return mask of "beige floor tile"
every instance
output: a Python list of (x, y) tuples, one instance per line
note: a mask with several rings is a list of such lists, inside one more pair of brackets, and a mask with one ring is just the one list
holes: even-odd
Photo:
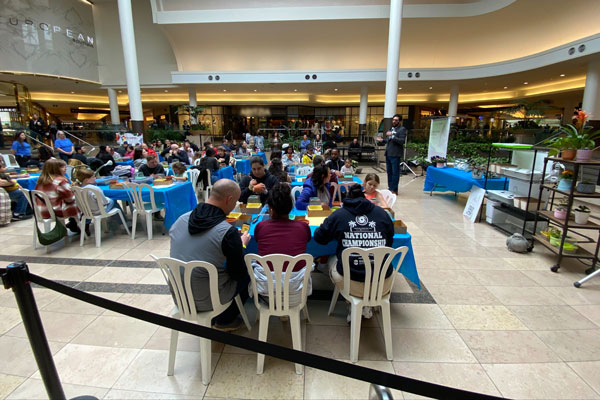
[(430, 257), (444, 257), (449, 255), (443, 250), (441, 246), (414, 246), (413, 244), (413, 250), (415, 255), (422, 255)]
[(132, 240), (130, 236), (121, 235), (123, 236), (109, 238), (102, 241), (103, 246), (105, 242), (108, 247), (126, 249), (130, 250), (147, 241), (147, 237), (141, 237), (137, 234), (135, 240)]
[(169, 256), (169, 250), (145, 249), (139, 249), (135, 248), (135, 249), (129, 251), (120, 257), (119, 256), (119, 260), (147, 261), (155, 261), (149, 256), (152, 254), (158, 257)]
[(452, 257), (463, 269), (472, 270), (514, 270), (513, 266), (509, 264), (502, 259), (497, 258), (475, 257)]
[[(41, 379), (30, 378), (17, 388), (8, 398), (11, 400), (38, 400), (36, 399), (42, 400), (48, 398), (43, 382)], [(80, 385), (75, 385), (62, 382), (63, 390), (67, 398), (73, 398), (79, 396), (93, 396), (99, 399), (103, 397), (109, 389)]]
[[(105, 309), (79, 300), (68, 296), (57, 294), (57, 297), (51, 302), (41, 309), (45, 311), (66, 312), (76, 314), (80, 314), (99, 315), (103, 313)], [(110, 300), (117, 301), (122, 295), (121, 293), (101, 292), (90, 292), (90, 293)]]
[(527, 329), (516, 316), (513, 315), (505, 306), (483, 305), (440, 305), (443, 311), (456, 329), (463, 330), (525, 330)]
[[(168, 294), (150, 294), (126, 293), (119, 298), (118, 302), (124, 304), (163, 315), (170, 316), (175, 306), (172, 296)], [(112, 316), (123, 315), (106, 309), (102, 315), (110, 315)]]
[(165, 279), (160, 270), (161, 269), (155, 268), (151, 268), (149, 274), (144, 277), (144, 278), (137, 283), (142, 284), (156, 284), (161, 285), (166, 284)]
[(440, 270), (424, 269), (419, 271), (419, 277), (427, 286), (432, 285), (480, 285), (480, 283), (471, 275), (469, 271), (459, 270)]
[(170, 250), (170, 240), (158, 240), (153, 237), (153, 240), (147, 240), (141, 243), (134, 249), (138, 250)]
[(43, 276), (48, 279), (57, 280), (83, 281), (96, 273), (102, 269), (102, 267), (81, 266), (69, 265), (57, 265), (44, 273)]
[(571, 362), (567, 363), (583, 380), (597, 392), (600, 393), (600, 374), (597, 373), (600, 367), (600, 361), (590, 361), (588, 362)]
[[(393, 365), (397, 375), (425, 381), (464, 390), (472, 391), (489, 395), (499, 395), (499, 393), (483, 369), (479, 364), (437, 363), (394, 362)], [(413, 393), (405, 392), (403, 394), (405, 399), (424, 398)]]
[[(33, 292), (38, 309), (41, 309), (45, 306), (53, 301), (59, 297), (59, 293), (52, 290), (39, 287), (32, 287)], [(15, 295), (12, 290), (7, 290), (0, 293), (0, 307), (18, 308), (16, 301)]]
[[(195, 352), (178, 351), (175, 362), (174, 375), (170, 376), (165, 375), (168, 365), (168, 351), (154, 350), (141, 350), (134, 360), (127, 368), (114, 385), (112, 389), (138, 390), (143, 388), (145, 391), (163, 393), (184, 394), (198, 396), (203, 395), (206, 389), (202, 382), (200, 354)], [(219, 361), (219, 354), (212, 354), (212, 370), (214, 375), (215, 368)], [(229, 378), (225, 379), (230, 384), (236, 381)]]
[[(171, 330), (160, 326), (157, 331), (153, 334), (144, 347), (144, 349), (159, 350), (170, 350), (170, 344)], [(200, 352), (200, 338), (186, 333), (180, 332), (178, 336), (178, 344), (177, 351), (194, 352)], [(222, 353), (225, 344), (216, 341), (212, 341), (212, 353)]]
[(440, 246), (445, 254), (452, 257), (490, 257), (491, 255), (487, 248), (479, 245), (472, 245), (468, 246)]
[(146, 399), (167, 400), (201, 400), (204, 398), (200, 395), (198, 396), (178, 394), (158, 393), (151, 392), (135, 391), (122, 390), (116, 389), (111, 389), (106, 395), (103, 399), (124, 400), (142, 400)]
[(111, 316), (100, 316), (90, 324), (77, 336), (70, 343), (86, 345), (133, 348), (142, 349), (156, 331), (159, 328), (155, 325), (129, 317)]
[(581, 279), (584, 275), (580, 273), (574, 273), (561, 270), (559, 273), (555, 273), (551, 272), (549, 269), (545, 270), (526, 270), (521, 272), (534, 281), (540, 286), (547, 287), (551, 287), (562, 286), (573, 287), (573, 283)]
[(550, 330), (573, 329), (592, 329), (598, 327), (569, 306), (509, 306), (509, 308), (530, 330)]
[(394, 284), (392, 288), (392, 293), (414, 293), (406, 278), (402, 275), (398, 275), (394, 281)]
[(146, 268), (111, 267), (104, 267), (95, 274), (86, 279), (86, 281), (93, 282), (125, 283), (137, 283), (149, 274), (150, 270)]
[(9, 331), (21, 323), (22, 319), (19, 310), (15, 308), (7, 307), (0, 307), (0, 334), (3, 334)]
[(503, 396), (516, 399), (584, 399), (597, 398), (597, 394), (578, 376), (564, 363), (540, 363), (536, 364), (484, 364), (483, 367)]
[(600, 305), (581, 305), (579, 306), (571, 306), (578, 312), (586, 317), (600, 327)]
[[(68, 343), (97, 317), (93, 315), (73, 314), (45, 311), (40, 312), (45, 332), (48, 339), (54, 341)], [(7, 335), (26, 338), (27, 337), (22, 322), (6, 333)]]
[(516, 258), (508, 257), (503, 259), (509, 264), (512, 265), (514, 269), (521, 270), (533, 270), (548, 271), (551, 266), (555, 264), (555, 257), (550, 257), (536, 256), (534, 257), (530, 257)]
[(479, 281), (481, 285), (488, 286), (493, 286), (532, 287), (537, 286), (536, 282), (525, 275), (520, 271), (498, 270), (472, 270), (471, 273), (477, 281)]
[(499, 305), (500, 301), (490, 292), (485, 287), (481, 286), (455, 285), (427, 285), (427, 288), (438, 304), (474, 305)]
[(471, 363), (476, 362), (476, 359), (456, 331), (450, 330), (397, 329), (392, 330), (393, 342), (394, 361), (438, 362), (463, 363)]
[(392, 328), (409, 328), (432, 329), (453, 329), (452, 325), (446, 317), (438, 305), (430, 304), (391, 304), (391, 320)]
[(537, 331), (536, 334), (557, 354), (561, 357), (563, 361), (595, 361), (600, 360), (600, 343), (597, 341), (600, 334), (600, 330), (596, 329), (590, 330), (572, 330), (550, 331)]
[[(102, 388), (111, 388), (123, 373), (127, 367), (135, 357), (139, 350), (135, 349), (82, 345), (76, 344), (68, 344), (53, 357), (60, 377), (62, 382), (79, 385), (87, 385)], [(38, 372), (31, 377), (41, 379)]]
[(26, 378), (17, 376), (11, 375), (0, 374), (0, 399), (4, 399), (20, 385), (24, 382)]
[[(87, 250), (81, 253), (81, 258), (94, 259), (99, 259), (114, 260), (125, 254), (129, 250), (120, 248), (110, 248), (104, 245), (103, 241), (100, 248), (94, 248), (90, 250)], [(95, 244), (95, 239), (91, 238), (93, 239)]]
[(569, 287), (549, 287), (548, 291), (552, 293), (569, 305), (600, 305), (600, 290), (596, 287), (589, 287), (584, 286), (580, 288), (576, 288), (573, 286)]
[(532, 332), (528, 331), (471, 331), (461, 330), (459, 333), (467, 345), (478, 359), (480, 363), (517, 363), (558, 362), (562, 360)]
[[(315, 399), (315, 400), (328, 399), (335, 400), (340, 399), (363, 399), (368, 398), (369, 394), (370, 383), (363, 381), (349, 378), (339, 375), (311, 368), (305, 368), (305, 387), (304, 400)], [(384, 372), (395, 374), (391, 361), (359, 361), (356, 365), (374, 369)], [(394, 399), (402, 399), (402, 392), (395, 390), (391, 390)]]
[(422, 269), (447, 270), (462, 269), (460, 264), (456, 262), (453, 258), (445, 256), (441, 257), (434, 257), (426, 255), (415, 255), (415, 260), (419, 273)]
[(500, 300), (503, 305), (564, 305), (565, 303), (558, 297), (551, 293), (549, 289), (538, 287), (528, 287), (492, 286), (485, 286), (489, 291)]
[[(0, 336), (0, 373), (28, 377), (37, 370), (37, 365), (31, 349), (28, 339), (8, 336)], [(54, 354), (60, 350), (64, 345), (64, 343), (49, 341), (49, 345), (52, 353)]]
[[(345, 327), (335, 326), (319, 326), (308, 324), (306, 327), (306, 351), (328, 357), (338, 359), (348, 359), (350, 352), (350, 326)], [(379, 328), (373, 328), (361, 327), (359, 350), (359, 360), (370, 360), (375, 361), (386, 360), (385, 345), (382, 332)]]

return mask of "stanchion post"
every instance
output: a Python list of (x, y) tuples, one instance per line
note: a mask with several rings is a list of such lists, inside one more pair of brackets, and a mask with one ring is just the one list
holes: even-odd
[(393, 400), (393, 397), (389, 388), (379, 385), (371, 384), (369, 390), (369, 400)]
[(49, 399), (66, 399), (65, 395), (58, 375), (48, 343), (29, 280), (29, 271), (25, 262), (17, 262), (12, 264), (8, 265), (7, 269), (2, 272), (1, 276), (5, 289), (13, 289), (18, 306), (29, 341), (48, 395)]

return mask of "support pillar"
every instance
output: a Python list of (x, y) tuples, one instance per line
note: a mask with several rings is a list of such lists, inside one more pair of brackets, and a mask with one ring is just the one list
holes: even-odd
[(368, 87), (362, 87), (361, 90), (360, 104), (359, 117), (359, 141), (362, 147), (364, 145), (363, 141), (365, 136), (367, 133), (367, 122), (368, 100)]
[(399, 58), (401, 31), (402, 15), (403, 0), (391, 0), (390, 5), (389, 30), (386, 78), (385, 105), (384, 106), (384, 132), (391, 128), (392, 118), (396, 112), (397, 106), (398, 80), (399, 70)]
[(111, 122), (112, 125), (120, 125), (120, 119), (118, 102), (116, 90), (112, 88), (107, 88), (108, 93), (110, 110)]
[(600, 60), (596, 60), (589, 63), (587, 73), (582, 105), (582, 109), (591, 115), (590, 125), (594, 126), (596, 128), (600, 128)]
[(448, 115), (450, 118), (450, 124), (452, 124), (456, 122), (457, 111), (458, 103), (459, 89), (458, 85), (453, 85), (451, 89), (449, 105), (448, 110)]
[[(194, 88), (190, 88), (189, 91), (189, 106), (192, 107), (197, 107), (197, 98), (196, 89)], [(197, 123), (196, 118), (190, 113), (189, 123), (193, 125)]]
[(134, 30), (132, 11), (131, 0), (118, 0), (118, 5), (121, 35), (125, 65), (130, 112), (132, 127), (132, 131), (136, 133), (144, 133), (143, 112), (141, 98), (137, 57)]

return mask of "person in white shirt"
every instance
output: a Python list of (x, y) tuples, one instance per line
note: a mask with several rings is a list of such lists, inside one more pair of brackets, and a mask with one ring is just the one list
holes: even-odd
[(345, 161), (345, 163), (342, 167), (340, 171), (343, 175), (354, 175), (355, 173), (354, 169), (352, 166), (352, 160), (351, 158), (347, 158)]

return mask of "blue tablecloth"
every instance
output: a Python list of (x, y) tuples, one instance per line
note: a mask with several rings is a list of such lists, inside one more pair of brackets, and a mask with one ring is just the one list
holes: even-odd
[[(197, 203), (193, 188), (191, 182), (179, 182), (167, 187), (157, 186), (154, 187), (155, 201), (158, 203), (164, 203), (165, 207), (165, 218), (164, 225), (168, 230), (179, 216), (193, 209)], [(117, 200), (129, 201), (126, 189), (110, 189), (109, 186), (100, 186), (105, 196)], [(150, 199), (149, 198), (144, 197), (144, 200)]]
[(250, 159), (237, 159), (236, 157), (236, 169), (238, 173), (243, 173), (241, 174), (249, 175), (251, 171), (251, 168)]
[[(473, 179), (471, 171), (463, 171), (448, 167), (442, 168), (428, 167), (424, 187), (424, 191), (443, 191), (466, 192), (470, 191), (473, 185), (484, 188), (485, 183), (485, 179)], [(505, 184), (507, 188), (508, 179), (504, 178), (494, 178), (487, 181), (487, 190), (505, 190)]]
[[(406, 245), (409, 249), (400, 268), (400, 272), (420, 289), (421, 288), (411, 241), (411, 236), (408, 232), (407, 234), (395, 234), (392, 247), (397, 248)], [(312, 239), (307, 245), (307, 252), (315, 257), (334, 255), (336, 254), (337, 241), (333, 240), (325, 245), (318, 244), (314, 239), (314, 233), (318, 226), (310, 226)], [(254, 230), (257, 224), (262, 220), (263, 216), (260, 216), (255, 223), (251, 224), (249, 233), (252, 237), (246, 249), (246, 254), (253, 253), (258, 254), (258, 250), (257, 243), (254, 238)], [(293, 209), (291, 214), (296, 215), (305, 215), (306, 211)], [(393, 263), (397, 263), (396, 259)]]
[(129, 166), (134, 167), (134, 162), (131, 160), (127, 160), (129, 161), (117, 161), (114, 163), (118, 166)]
[(215, 175), (220, 179), (227, 179), (234, 180), (233, 173), (233, 167), (229, 166), (223, 168), (221, 168), (217, 171), (216, 171), (214, 175)]
[(34, 190), (36, 186), (38, 178), (39, 178), (40, 174), (30, 174), (29, 178), (18, 179), (17, 182), (22, 188), (30, 190)]
[(268, 165), (268, 163), (266, 155), (264, 152), (258, 152), (257, 154), (263, 158), (265, 165)]

